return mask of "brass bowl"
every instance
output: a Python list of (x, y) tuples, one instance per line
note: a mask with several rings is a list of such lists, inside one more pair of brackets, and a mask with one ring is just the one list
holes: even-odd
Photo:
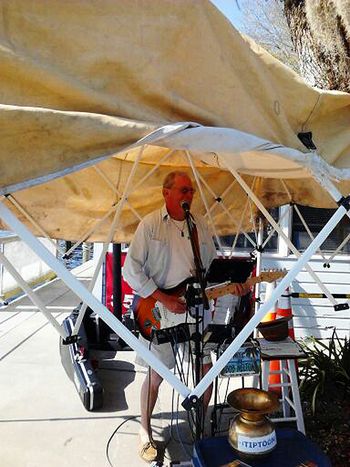
[(279, 406), (278, 396), (273, 393), (253, 388), (243, 388), (234, 391), (229, 394), (227, 398), (228, 404), (240, 413), (235, 416), (230, 425), (228, 436), (228, 443), (244, 458), (259, 458), (269, 454), (277, 446), (277, 440), (274, 425), (265, 414), (275, 411)]
[(227, 399), (228, 404), (234, 409), (243, 414), (244, 417), (248, 416), (255, 418), (276, 411), (279, 407), (279, 399), (277, 394), (270, 392), (254, 388), (243, 388), (232, 391), (228, 396)]
[(266, 340), (271, 341), (278, 341), (286, 339), (288, 336), (288, 322), (292, 319), (291, 315), (290, 317), (285, 317), (270, 321), (265, 322), (261, 322), (257, 327), (257, 328), (261, 333)]

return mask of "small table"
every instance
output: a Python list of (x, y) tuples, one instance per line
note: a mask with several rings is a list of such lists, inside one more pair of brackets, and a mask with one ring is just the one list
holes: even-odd
[[(256, 459), (242, 460), (252, 467), (296, 467), (303, 462), (310, 461), (317, 465), (317, 467), (331, 467), (330, 460), (321, 450), (316, 443), (313, 442), (300, 432), (291, 428), (276, 429), (277, 441), (277, 446), (273, 451), (262, 458)], [(206, 438), (197, 442), (194, 447), (194, 452), (192, 460), (194, 467), (220, 467), (236, 460), (241, 459), (239, 454), (232, 448), (228, 441), (227, 437)]]
[[(305, 358), (307, 355), (298, 343), (290, 337), (280, 341), (268, 341), (262, 338), (257, 339), (260, 345), (262, 365), (262, 389), (266, 390), (280, 390), (282, 398), (283, 417), (277, 418), (268, 417), (274, 422), (296, 422), (298, 430), (305, 434), (305, 428), (299, 390), (299, 386), (296, 362), (298, 358)], [(277, 376), (277, 380), (271, 382), (270, 379), (273, 375)], [(291, 415), (291, 409), (293, 410), (295, 415)]]

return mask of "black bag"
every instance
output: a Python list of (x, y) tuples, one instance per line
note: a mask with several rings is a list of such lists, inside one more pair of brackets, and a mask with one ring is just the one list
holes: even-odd
[[(62, 337), (59, 342), (61, 361), (63, 366), (69, 378), (73, 381), (85, 408), (90, 411), (98, 409), (103, 406), (103, 388), (88, 357), (88, 342), (83, 322), (78, 333), (79, 339), (77, 343), (68, 344), (64, 344)], [(65, 319), (62, 324), (66, 334), (71, 336), (77, 316), (76, 309), (72, 314)]]

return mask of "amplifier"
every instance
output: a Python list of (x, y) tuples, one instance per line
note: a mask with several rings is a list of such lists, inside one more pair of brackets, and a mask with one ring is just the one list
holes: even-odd
[(194, 331), (194, 324), (182, 323), (179, 325), (162, 329), (157, 330), (153, 330), (151, 334), (151, 342), (154, 344), (160, 344), (167, 343), (176, 344), (190, 341), (191, 336)]
[(232, 325), (218, 324), (208, 324), (204, 331), (203, 336), (203, 343), (212, 343), (221, 344), (226, 340), (232, 341), (235, 336), (235, 329)]

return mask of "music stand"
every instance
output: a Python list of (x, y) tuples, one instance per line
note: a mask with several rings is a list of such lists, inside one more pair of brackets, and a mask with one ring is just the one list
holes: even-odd
[(210, 283), (219, 283), (227, 281), (238, 283), (244, 283), (248, 279), (252, 272), (255, 266), (255, 261), (250, 259), (248, 260), (244, 259), (232, 258), (217, 258), (212, 261), (206, 276), (206, 281)]

